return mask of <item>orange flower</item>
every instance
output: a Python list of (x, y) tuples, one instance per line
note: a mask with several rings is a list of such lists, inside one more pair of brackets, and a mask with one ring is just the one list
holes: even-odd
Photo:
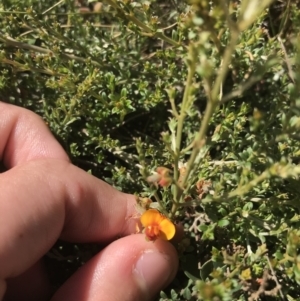
[(157, 173), (148, 177), (147, 180), (148, 182), (152, 183), (156, 183), (162, 187), (167, 187), (172, 183), (172, 179), (169, 173), (170, 173), (170, 170), (168, 168), (164, 167), (158, 167), (156, 170)]
[(155, 209), (150, 209), (146, 211), (145, 211), (141, 217), (140, 220), (144, 228), (144, 232), (146, 236), (146, 239), (150, 241), (154, 241), (158, 238), (160, 238), (164, 240), (169, 240), (173, 238), (175, 234), (175, 225), (165, 216)]

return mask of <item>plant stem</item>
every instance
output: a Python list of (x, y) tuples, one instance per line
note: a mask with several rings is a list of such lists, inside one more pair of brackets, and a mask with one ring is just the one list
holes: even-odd
[[(174, 154), (174, 179), (177, 183), (179, 176), (179, 165), (180, 153), (182, 137), (183, 126), (186, 115), (186, 111), (188, 110), (189, 106), (189, 100), (191, 96), (194, 74), (195, 76), (196, 62), (196, 56), (193, 50), (193, 45), (190, 45), (189, 52), (189, 56), (190, 62), (189, 62), (187, 79), (181, 107), (180, 114), (178, 115), (177, 122), (176, 138)], [(174, 192), (174, 201), (177, 202), (179, 201), (178, 195), (180, 190), (178, 186), (179, 185), (175, 185)]]
[[(0, 36), (0, 42), (2, 42), (6, 44), (6, 45), (13, 46), (20, 49), (25, 49), (40, 53), (52, 55), (55, 55), (55, 53), (49, 49), (33, 45), (28, 44), (21, 42), (15, 40), (10, 37), (5, 37), (1, 35)], [(84, 63), (88, 63), (88, 62), (95, 66), (99, 67), (103, 67), (104, 66), (96, 61), (92, 60), (91, 60), (73, 55), (64, 53), (59, 53), (60, 56), (65, 59), (78, 61)]]
[(225, 198), (227, 201), (237, 196), (241, 196), (246, 194), (247, 193), (253, 188), (263, 181), (275, 175), (282, 178), (293, 177), (297, 177), (300, 173), (300, 166), (294, 167), (296, 166), (290, 165), (283, 166), (279, 164), (281, 163), (275, 163), (267, 169), (261, 174), (257, 176), (252, 180), (246, 184), (238, 188), (226, 195), (221, 197), (215, 197), (212, 199), (207, 201), (203, 200), (202, 202), (204, 203), (209, 202), (220, 202), (224, 201)]
[(226, 77), (234, 50), (238, 39), (238, 32), (233, 31), (231, 36), (231, 40), (229, 46), (227, 47), (222, 60), (222, 63), (219, 69), (219, 73), (214, 84), (210, 97), (208, 97), (208, 101), (206, 109), (199, 131), (195, 137), (193, 149), (192, 153), (188, 162), (187, 169), (183, 181), (182, 186), (186, 186), (185, 185), (193, 168), (193, 165), (200, 148), (202, 147), (204, 142), (210, 119), (218, 105), (219, 105), (219, 101), (218, 97), (220, 89)]
[(58, 6), (66, 0), (61, 0), (59, 1), (55, 4), (43, 12), (42, 15), (43, 15), (47, 13), (53, 9)]
[(61, 76), (62, 74), (57, 73), (49, 69), (45, 69), (37, 68), (27, 65), (24, 65), (15, 61), (10, 60), (5, 58), (0, 58), (0, 62), (6, 64), (12, 65), (13, 66), (21, 72), (27, 71), (31, 71), (35, 72), (49, 75), (54, 76)]
[[(231, 26), (231, 37), (229, 45), (227, 47), (223, 56), (217, 77), (210, 95), (207, 95), (208, 102), (200, 128), (193, 142), (193, 149), (187, 164), (187, 168), (183, 177), (181, 186), (185, 189), (180, 191), (175, 185), (175, 191), (174, 200), (171, 211), (171, 216), (174, 216), (176, 211), (182, 202), (182, 197), (184, 190), (186, 191), (190, 188), (185, 186), (194, 167), (195, 160), (201, 148), (205, 143), (205, 138), (211, 117), (218, 106), (220, 102), (219, 98), (219, 94), (228, 71), (239, 35), (239, 31), (233, 26)], [(191, 95), (192, 78), (193, 78), (196, 66), (195, 60), (190, 65), (181, 111), (178, 121), (176, 145), (179, 150), (180, 148), (183, 125), (186, 112), (186, 105)], [(176, 181), (179, 172), (175, 173), (178, 166), (179, 155), (175, 155), (174, 177)]]
[(160, 209), (161, 210), (163, 214), (167, 216), (167, 212), (163, 203), (160, 199), (156, 191), (153, 193), (153, 195), (156, 201), (159, 205)]
[(231, 38), (230, 43), (226, 49), (223, 57), (221, 65), (219, 69), (219, 73), (214, 84), (211, 94), (211, 102), (216, 103), (220, 102), (219, 101), (218, 97), (220, 90), (220, 88), (224, 81), (228, 72), (229, 66), (231, 62), (232, 56), (235, 50), (235, 47), (237, 43), (239, 35), (239, 31), (238, 31), (234, 29), (231, 32)]

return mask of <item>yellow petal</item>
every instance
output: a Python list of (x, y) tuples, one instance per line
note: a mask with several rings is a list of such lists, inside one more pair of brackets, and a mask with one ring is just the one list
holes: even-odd
[(173, 238), (175, 234), (176, 230), (175, 225), (167, 218), (165, 218), (165, 219), (161, 221), (160, 226), (160, 238), (164, 239), (165, 240), (169, 240)]
[(164, 218), (165, 220), (165, 218), (158, 210), (154, 209), (150, 209), (146, 211), (145, 211), (142, 215), (140, 219), (141, 222), (144, 227), (146, 227), (150, 225), (155, 224), (159, 225)]

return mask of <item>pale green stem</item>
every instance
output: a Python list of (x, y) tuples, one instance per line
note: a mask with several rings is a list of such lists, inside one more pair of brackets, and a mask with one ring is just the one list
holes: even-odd
[(187, 165), (187, 169), (185, 173), (184, 177), (182, 181), (182, 186), (184, 187), (193, 168), (193, 165), (198, 154), (200, 148), (204, 145), (204, 141), (210, 119), (217, 106), (217, 104), (218, 103), (210, 101), (212, 102), (208, 102), (207, 106), (201, 125), (200, 129), (195, 138), (192, 152)]
[(160, 199), (156, 191), (153, 193), (153, 195), (156, 201), (159, 205), (160, 209), (161, 209), (163, 214), (167, 216), (167, 211), (166, 213), (165, 206), (164, 207), (163, 203)]
[[(179, 176), (178, 164), (179, 166), (180, 153), (182, 137), (183, 126), (186, 115), (186, 111), (189, 105), (189, 98), (191, 97), (191, 93), (194, 75), (195, 75), (196, 63), (196, 57), (194, 52), (192, 48), (194, 46), (190, 46), (190, 55), (189, 57), (191, 61), (189, 63), (188, 74), (183, 97), (180, 113), (177, 119), (176, 142), (175, 150), (174, 155), (174, 178), (177, 183)], [(175, 185), (174, 194), (174, 202), (177, 203), (179, 199), (178, 197), (180, 189), (179, 189), (178, 185)]]
[[(233, 52), (234, 53), (236, 44), (239, 36), (239, 32), (232, 28), (230, 43), (226, 49), (219, 70), (218, 75), (214, 84), (211, 94), (207, 96), (208, 100), (207, 106), (199, 131), (196, 136), (194, 141), (193, 150), (190, 157), (188, 162), (186, 171), (182, 181), (182, 185), (187, 191), (190, 187), (185, 187), (188, 181), (188, 179), (193, 169), (195, 160), (198, 154), (200, 148), (204, 145), (206, 133), (208, 128), (210, 119), (219, 104), (219, 93), (227, 74), (232, 57)], [(183, 190), (177, 190), (175, 185), (175, 200), (172, 207), (171, 212), (171, 216), (175, 216), (174, 215), (179, 206), (180, 202), (183, 192)], [(181, 138), (184, 118), (184, 116), (178, 120), (177, 135), (178, 140), (176, 144), (180, 149)], [(184, 98), (186, 102), (190, 96), (191, 82), (188, 86), (191, 74), (189, 72)], [(179, 156), (175, 156), (175, 162), (174, 175), (178, 164), (178, 160)], [(185, 108), (184, 106), (185, 102), (183, 101), (180, 117), (182, 116), (182, 111), (183, 113)], [(195, 62), (191, 66), (195, 67)], [(195, 69), (190, 70), (195, 72)]]
[(233, 52), (234, 53), (237, 42), (239, 36), (239, 32), (235, 30), (231, 30), (231, 40), (229, 45), (226, 49), (222, 60), (222, 65), (219, 70), (219, 73), (214, 84), (212, 91), (211, 98), (211, 102), (216, 102), (216, 104), (219, 100), (218, 97), (220, 90), (220, 88), (224, 81), (228, 72), (229, 66), (231, 62), (232, 56)]
[(171, 98), (169, 99), (171, 104), (172, 112), (175, 118), (179, 118), (179, 115), (177, 110), (176, 107), (174, 98)]
[(213, 87), (211, 95), (207, 104), (207, 107), (198, 133), (195, 138), (194, 143), (194, 147), (188, 163), (187, 169), (183, 180), (182, 187), (186, 184), (193, 167), (194, 162), (198, 153), (199, 149), (203, 144), (209, 123), (210, 119), (216, 108), (219, 104), (219, 100), (218, 97), (220, 89), (226, 77), (231, 60), (232, 56), (234, 52), (238, 37), (238, 32), (232, 31), (231, 41), (229, 45), (226, 49), (222, 62), (222, 65), (219, 70), (219, 73)]
[[(206, 201), (208, 202), (222, 202), (226, 197), (226, 201), (233, 198), (237, 196), (241, 196), (247, 193), (253, 188), (263, 181), (267, 179), (271, 176), (270, 168), (266, 170), (261, 174), (246, 184), (238, 188), (231, 192), (225, 197), (223, 196), (219, 197), (215, 197), (211, 200)], [(204, 201), (203, 199), (203, 203), (206, 203), (205, 199)], [(271, 167), (274, 168), (274, 166)]]
[(189, 98), (191, 97), (191, 93), (193, 81), (193, 78), (195, 74), (196, 63), (195, 61), (195, 57), (191, 52), (191, 61), (188, 70), (188, 74), (182, 103), (179, 118), (178, 116), (178, 121), (176, 137), (176, 148), (175, 152), (178, 157), (179, 157), (181, 145), (182, 135), (182, 133), (184, 122), (186, 115), (186, 111), (188, 108)]

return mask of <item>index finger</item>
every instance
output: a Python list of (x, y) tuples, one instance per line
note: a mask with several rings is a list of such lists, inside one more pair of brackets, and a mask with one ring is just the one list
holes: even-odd
[(0, 278), (14, 277), (25, 271), (50, 249), (53, 244), (59, 237), (74, 242), (107, 242), (117, 238), (134, 232), (135, 222), (131, 217), (135, 211), (135, 197), (117, 191), (107, 184), (81, 170), (68, 162), (68, 157), (39, 117), (29, 111), (6, 104), (0, 102), (0, 131), (2, 138), (0, 142), (0, 158), (4, 161), (8, 171), (0, 175)]
[(48, 251), (59, 237), (72, 242), (98, 242), (107, 243), (118, 238), (135, 232), (135, 225), (136, 221), (132, 218), (135, 212), (135, 200), (134, 196), (121, 193), (109, 185), (67, 162), (60, 160), (51, 159), (47, 160), (35, 160), (15, 167), (0, 175), (0, 278), (15, 277), (26, 270)]
[(41, 158), (52, 158), (65, 160), (69, 160), (67, 155), (61, 146), (54, 138), (42, 119), (42, 118), (30, 111), (16, 106), (4, 103), (0, 101), (0, 132), (1, 136), (0, 143), (0, 161), (2, 161), (7, 169), (28, 161)]

